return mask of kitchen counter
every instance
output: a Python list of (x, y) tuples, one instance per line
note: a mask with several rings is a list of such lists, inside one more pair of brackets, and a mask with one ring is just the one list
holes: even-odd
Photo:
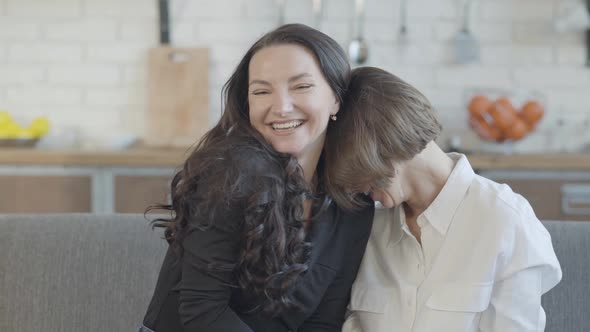
[(179, 149), (175, 148), (163, 149), (141, 148), (118, 151), (114, 151), (100, 150), (96, 151), (82, 150), (42, 150), (31, 148), (4, 148), (0, 150), (0, 165), (54, 165), (77, 166), (132, 166), (155, 167), (176, 167), (182, 164), (188, 154), (189, 149)]
[(590, 153), (563, 153), (561, 154), (512, 154), (508, 155), (500, 154), (469, 154), (468, 158), (473, 168), (479, 171), (496, 170), (527, 170), (550, 171), (590, 171)]
[[(78, 166), (149, 166), (176, 167), (182, 164), (187, 155), (188, 149), (161, 149), (137, 148), (121, 151), (90, 151), (80, 150), (60, 151), (19, 148), (5, 148), (0, 150), (0, 165), (55, 165)], [(513, 170), (539, 170), (590, 171), (590, 153), (584, 154), (513, 154), (509, 155), (497, 154), (481, 154), (473, 153), (468, 155), (468, 159), (474, 168), (479, 171), (508, 169)]]

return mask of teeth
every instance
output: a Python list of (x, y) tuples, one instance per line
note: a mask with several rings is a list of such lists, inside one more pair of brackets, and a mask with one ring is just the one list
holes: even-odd
[(300, 121), (294, 120), (296, 121), (292, 121), (284, 123), (273, 123), (272, 125), (273, 129), (288, 129), (297, 127), (301, 125), (303, 123)]

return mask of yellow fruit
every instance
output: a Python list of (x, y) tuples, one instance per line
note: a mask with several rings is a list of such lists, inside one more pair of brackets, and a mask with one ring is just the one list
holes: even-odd
[(11, 115), (7, 112), (3, 111), (0, 111), (0, 127), (1, 127), (9, 123), (13, 122)]
[(34, 119), (28, 129), (34, 134), (34, 137), (39, 137), (43, 136), (48, 133), (50, 128), (50, 124), (48, 120), (44, 117), (39, 117)]
[(22, 128), (17, 124), (13, 122), (9, 122), (11, 123), (4, 124), (1, 129), (0, 132), (0, 138), (8, 139), (12, 139), (19, 138), (19, 133), (21, 132)]
[(19, 129), (16, 133), (16, 138), (21, 139), (31, 139), (36, 138), (35, 134), (31, 129), (23, 128), (19, 128)]

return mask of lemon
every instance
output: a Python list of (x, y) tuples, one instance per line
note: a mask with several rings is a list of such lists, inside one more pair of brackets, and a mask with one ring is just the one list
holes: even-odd
[(50, 126), (50, 124), (46, 117), (36, 117), (32, 122), (28, 129), (34, 134), (34, 137), (41, 137), (45, 135), (49, 132)]
[(15, 138), (22, 139), (32, 139), (37, 137), (35, 132), (32, 130), (28, 128), (18, 128), (15, 133)]
[(7, 122), (12, 122), (12, 117), (8, 112), (0, 110), (0, 124)]
[(13, 122), (11, 122), (4, 124), (0, 130), (0, 138), (8, 139), (12, 139), (19, 138), (19, 135), (22, 129), (18, 124)]

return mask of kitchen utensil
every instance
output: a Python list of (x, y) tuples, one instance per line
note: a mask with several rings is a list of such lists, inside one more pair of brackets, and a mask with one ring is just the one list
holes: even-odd
[(463, 22), (460, 30), (454, 40), (455, 57), (457, 62), (464, 64), (471, 63), (479, 60), (480, 50), (478, 42), (472, 34), (470, 30), (471, 7), (474, 0), (465, 0), (463, 8)]
[(557, 10), (553, 24), (556, 31), (561, 33), (568, 32), (585, 32), (585, 37), (587, 48), (586, 65), (590, 67), (590, 0), (581, 1), (568, 1), (557, 4)]
[[(565, 1), (557, 4), (557, 6), (555, 18), (553, 23), (554, 27), (557, 32), (583, 32), (590, 28), (590, 13), (585, 3), (581, 1)], [(590, 4), (590, 0), (587, 0), (589, 5)]]
[(280, 26), (284, 24), (285, 24), (285, 14), (286, 0), (276, 0), (277, 9), (278, 13), (278, 20), (277, 25)]
[(321, 21), (323, 12), (322, 1), (323, 0), (312, 0), (313, 16), (313, 24), (315, 29), (320, 30)]
[[(590, 67), (590, 26), (586, 31), (586, 66), (589, 67)], [(586, 8), (590, 18), (590, 0), (586, 0)]]
[(400, 0), (400, 27), (398, 39), (399, 44), (401, 48), (405, 48), (409, 42), (408, 37), (407, 16), (408, 18), (407, 11), (407, 0)]
[(143, 138), (145, 145), (156, 147), (172, 146), (181, 147), (190, 146), (195, 142), (209, 129), (208, 74), (208, 64), (209, 50), (205, 48), (179, 48), (170, 46), (170, 33), (167, 0), (158, 0), (160, 11), (160, 40), (161, 46), (150, 49), (148, 55), (148, 101), (146, 119), (146, 131)]
[(368, 44), (363, 35), (365, 15), (365, 0), (356, 0), (355, 3), (355, 38), (351, 42), (349, 46), (349, 54), (350, 60), (357, 64), (361, 64), (365, 63), (369, 55)]

